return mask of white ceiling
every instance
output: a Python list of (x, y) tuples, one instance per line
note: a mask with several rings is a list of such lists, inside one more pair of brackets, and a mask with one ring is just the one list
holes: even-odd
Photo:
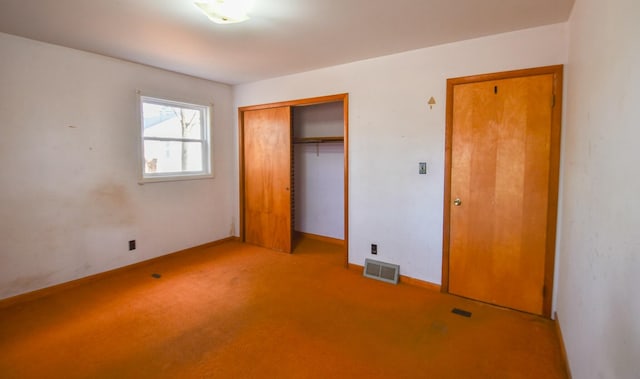
[(127, 60), (225, 83), (238, 84), (456, 41), (566, 21), (575, 0), (256, 0), (249, 21), (240, 24), (220, 25), (212, 23), (188, 0), (0, 0), (0, 32), (7, 33)]

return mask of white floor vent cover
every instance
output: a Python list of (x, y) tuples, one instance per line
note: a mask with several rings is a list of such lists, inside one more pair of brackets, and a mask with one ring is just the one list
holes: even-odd
[(365, 259), (365, 265), (363, 275), (367, 277), (383, 281), (390, 283), (397, 284), (399, 275), (399, 265), (381, 262), (369, 259)]

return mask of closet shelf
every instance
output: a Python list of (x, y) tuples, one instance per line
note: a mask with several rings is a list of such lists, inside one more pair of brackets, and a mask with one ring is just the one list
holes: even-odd
[(316, 137), (298, 138), (294, 139), (294, 144), (319, 143), (336, 142), (340, 142), (344, 141), (344, 137), (342, 136), (327, 136), (325, 137)]

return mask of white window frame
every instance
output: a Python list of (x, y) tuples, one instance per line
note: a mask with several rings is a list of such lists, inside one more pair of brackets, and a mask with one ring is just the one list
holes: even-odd
[[(148, 96), (138, 93), (138, 103), (140, 122), (140, 132), (139, 177), (139, 184), (149, 183), (186, 180), (205, 179), (213, 178), (213, 172), (211, 132), (211, 108), (210, 106), (167, 99), (153, 96)], [(164, 137), (144, 137), (144, 114), (143, 112), (145, 103), (170, 106), (196, 110), (201, 112), (201, 139), (166, 138)], [(145, 140), (166, 141), (193, 142), (202, 142), (202, 171), (187, 171), (164, 173), (146, 173), (145, 148)]]

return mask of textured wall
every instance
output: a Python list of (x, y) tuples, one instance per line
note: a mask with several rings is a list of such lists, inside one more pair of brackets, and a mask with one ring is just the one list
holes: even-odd
[[(0, 124), (2, 132), (0, 145), (0, 299), (111, 269), (229, 236), (233, 219), (234, 157), (231, 88), (225, 85), (0, 33)], [(215, 179), (139, 185), (138, 156), (140, 129), (136, 90), (181, 100), (215, 105), (213, 115), (213, 143)], [(137, 239), (137, 250), (129, 253), (127, 240)]]
[(640, 129), (640, 38), (640, 3), (635, 0), (615, 0), (609, 1), (577, 0), (570, 21), (570, 50), (567, 74), (568, 84), (564, 141), (563, 183), (559, 241), (560, 256), (557, 307), (574, 378), (637, 378), (640, 374), (640, 298), (635, 291), (640, 285), (640, 197), (640, 178), (638, 174)]

